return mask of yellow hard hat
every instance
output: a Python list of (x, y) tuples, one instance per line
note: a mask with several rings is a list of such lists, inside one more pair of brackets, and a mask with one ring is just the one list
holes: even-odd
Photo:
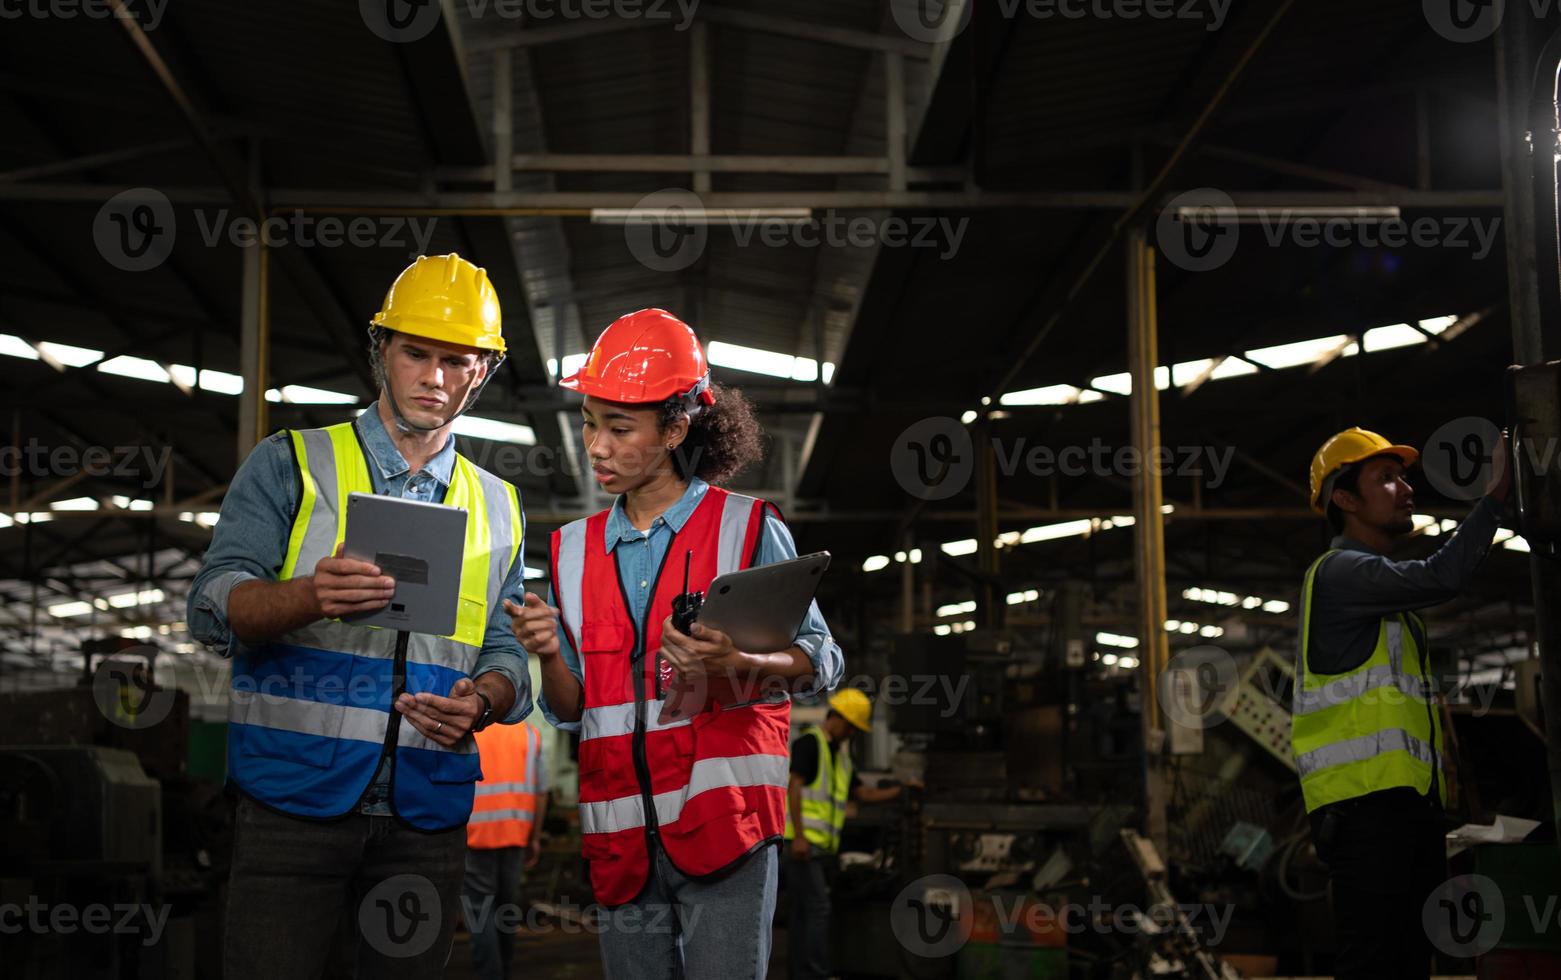
[(1329, 438), (1314, 455), (1310, 468), (1310, 501), (1312, 509), (1319, 514), (1326, 514), (1326, 503), (1322, 498), (1325, 485), (1329, 477), (1344, 467), (1378, 455), (1389, 454), (1398, 456), (1406, 467), (1415, 464), (1419, 455), (1417, 450), (1409, 446), (1394, 444), (1379, 434), (1357, 427), (1352, 427)]
[(410, 335), (502, 353), (507, 349), (502, 334), (501, 308), (497, 294), (485, 270), (454, 253), (435, 256), (420, 256), (399, 275), (386, 294), (381, 310), (371, 320), (372, 325)]
[(871, 704), (866, 694), (856, 688), (845, 688), (832, 695), (828, 702), (830, 708), (839, 714), (855, 727), (863, 731), (870, 731)]

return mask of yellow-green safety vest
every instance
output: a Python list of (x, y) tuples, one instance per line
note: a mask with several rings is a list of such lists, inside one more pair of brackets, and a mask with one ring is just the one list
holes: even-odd
[[(853, 767), (848, 745), (842, 745), (837, 756), (831, 752), (827, 736), (819, 726), (809, 726), (803, 733), (816, 739), (818, 753), (818, 765), (813, 780), (802, 789), (801, 808), (804, 838), (827, 854), (838, 853), (853, 774)], [(786, 810), (785, 839), (793, 839), (795, 835), (789, 805)]]
[[(327, 618), (236, 653), (233, 663), (228, 736), (230, 775), (244, 792), (276, 809), (310, 818), (331, 818), (353, 810), (375, 774), (383, 754), (394, 750), (395, 768), (390, 804), (394, 813), (420, 830), (441, 830), (467, 822), (481, 765), (474, 739), (464, 739), (449, 748), (421, 734), (391, 706), (399, 667), (406, 692), (446, 695), (457, 680), (470, 675), (481, 651), (490, 611), (500, 603), (502, 587), (519, 554), (523, 526), (517, 489), (457, 455), (444, 504), (467, 510), (467, 519), (456, 626), (449, 636), (409, 635), (404, 659), (398, 663), (395, 632)], [(307, 575), (344, 540), (348, 494), (374, 492), (366, 453), (352, 422), (289, 433), (298, 490), (296, 511), (279, 580)]]
[(1397, 613), (1381, 618), (1376, 644), (1370, 656), (1358, 667), (1340, 674), (1317, 674), (1310, 669), (1308, 644), (1314, 581), (1322, 564), (1337, 548), (1319, 557), (1309, 568), (1303, 584), (1298, 681), (1294, 689), (1292, 709), (1292, 745), (1307, 811), (1389, 788), (1408, 787), (1424, 795), (1435, 786), (1444, 807), (1448, 796), (1442, 765), (1444, 743), (1428, 661), (1416, 635), (1425, 636), (1423, 621), (1412, 613)]

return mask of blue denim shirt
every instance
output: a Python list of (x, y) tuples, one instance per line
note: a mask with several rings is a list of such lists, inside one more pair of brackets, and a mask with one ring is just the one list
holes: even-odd
[[(695, 476), (679, 500), (653, 521), (649, 531), (636, 530), (625, 514), (622, 495), (614, 503), (608, 516), (605, 533), (608, 554), (616, 548), (621, 581), (637, 629), (642, 627), (643, 612), (656, 575), (674, 535), (681, 529), (709, 487), (705, 481)], [(794, 696), (809, 697), (838, 686), (843, 670), (843, 655), (814, 601), (798, 631), (795, 641), (813, 663), (813, 685), (794, 692)], [(770, 514), (766, 514), (754, 565), (765, 565), (798, 557), (795, 543), (785, 523)], [(559, 625), (560, 652), (572, 673), (583, 682), (583, 671), (578, 654)], [(566, 731), (578, 731), (580, 722), (561, 722), (550, 709), (541, 691), (536, 701), (549, 722)], [(548, 604), (556, 605), (553, 589), (549, 589)]]
[[(225, 496), (203, 567), (194, 579), (187, 603), (187, 620), (192, 637), (227, 658), (244, 647), (232, 631), (227, 617), (228, 597), (234, 585), (254, 579), (275, 581), (284, 562), (297, 501), (293, 457), (286, 432), (278, 432), (257, 445), (239, 468)], [(444, 501), (456, 458), (453, 437), (414, 475), (380, 420), (376, 402), (354, 422), (371, 463), (370, 474), (375, 493), (437, 503)], [(491, 614), (472, 677), (494, 670), (508, 679), (516, 691), (515, 704), (501, 722), (516, 723), (531, 713), (532, 703), (526, 654), (515, 637), (501, 603)], [(359, 809), (365, 813), (388, 814), (389, 763), (386, 759)], [(523, 599), (524, 562), (517, 556), (500, 592), (503, 598)]]

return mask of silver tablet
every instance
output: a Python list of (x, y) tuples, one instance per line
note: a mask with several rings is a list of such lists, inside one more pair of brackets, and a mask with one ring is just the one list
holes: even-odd
[(826, 551), (718, 576), (709, 587), (696, 621), (729, 634), (738, 649), (753, 653), (768, 653), (783, 650), (791, 646), (815, 595), (823, 573), (830, 564), (830, 554)]
[[(792, 646), (830, 560), (829, 552), (819, 552), (794, 559), (721, 575), (711, 583), (696, 621), (729, 634), (738, 649), (753, 653), (777, 652)], [(668, 668), (671, 678), (658, 717), (658, 724), (666, 725), (692, 717), (706, 707), (709, 684), (705, 679), (689, 683)]]
[(344, 556), (373, 563), (395, 580), (395, 592), (389, 604), (378, 611), (345, 618), (350, 623), (432, 635), (450, 635), (456, 624), (467, 517), (465, 509), (401, 498), (353, 492), (348, 497)]

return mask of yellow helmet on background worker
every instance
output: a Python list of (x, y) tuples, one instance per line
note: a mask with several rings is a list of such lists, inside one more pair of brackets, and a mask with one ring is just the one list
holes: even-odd
[(1352, 427), (1330, 437), (1313, 456), (1310, 469), (1310, 502), (1312, 510), (1321, 515), (1327, 512), (1326, 490), (1330, 489), (1330, 478), (1347, 466), (1375, 456), (1387, 454), (1398, 456), (1406, 467), (1415, 464), (1420, 454), (1412, 447), (1392, 443), (1379, 434), (1357, 427)]
[(828, 703), (830, 708), (859, 730), (866, 732), (871, 730), (871, 704), (866, 694), (856, 688), (845, 688), (830, 696)]
[(497, 293), (484, 270), (455, 253), (433, 256), (420, 256), (399, 275), (386, 293), (381, 310), (370, 320), (373, 326), (432, 340), (462, 345), (503, 354), (507, 348), (502, 333), (501, 309)]

